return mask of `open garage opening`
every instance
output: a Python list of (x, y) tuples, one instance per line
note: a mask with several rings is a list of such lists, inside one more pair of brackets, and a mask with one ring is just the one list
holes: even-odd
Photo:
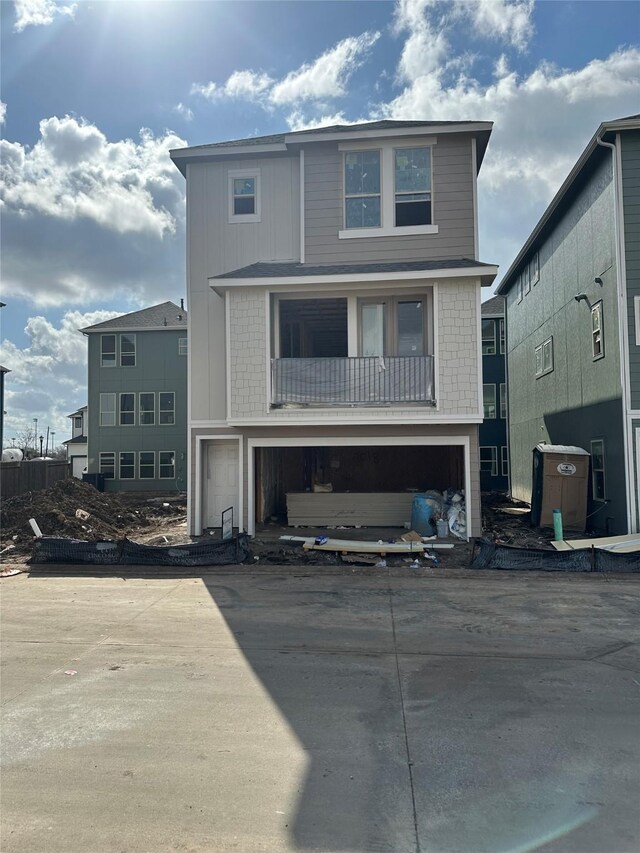
[(334, 446), (258, 447), (254, 448), (255, 496), (255, 521), (259, 526), (269, 522), (302, 527), (402, 527), (410, 521), (413, 494), (430, 490), (465, 490), (464, 447), (457, 445), (401, 445), (355, 446)]

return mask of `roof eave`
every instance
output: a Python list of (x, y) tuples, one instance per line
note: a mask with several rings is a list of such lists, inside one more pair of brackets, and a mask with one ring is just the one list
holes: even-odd
[(106, 326), (102, 327), (98, 326), (88, 327), (77, 330), (83, 334), (100, 333), (133, 332), (138, 332), (161, 331), (165, 332), (170, 331), (187, 331), (187, 324), (183, 326), (145, 326), (134, 326), (130, 327), (118, 326)]
[(186, 177), (187, 165), (210, 159), (224, 158), (228, 159), (276, 153), (285, 153), (288, 149), (285, 143), (269, 143), (271, 144), (241, 146), (237, 145), (209, 147), (205, 146), (170, 150), (169, 153), (172, 160), (181, 173)]
[(604, 122), (600, 125), (562, 184), (505, 274), (495, 293), (503, 296), (507, 294), (515, 282), (515, 274), (562, 202), (594, 153), (600, 147), (598, 141), (604, 138), (608, 134), (624, 130), (640, 129), (640, 119), (634, 118), (625, 120), (618, 120), (610, 122)]

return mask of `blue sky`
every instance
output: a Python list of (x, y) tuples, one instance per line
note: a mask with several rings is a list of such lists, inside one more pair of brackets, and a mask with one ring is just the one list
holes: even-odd
[(170, 148), (331, 123), (381, 118), (493, 120), (496, 126), (479, 181), (481, 259), (506, 268), (601, 121), (640, 112), (640, 16), (636, 2), (578, 2), (401, 0), (397, 2), (193, 2), (189, 0), (55, 3), (51, 0), (4, 0), (0, 4), (2, 35), (2, 300), (2, 363), (13, 371), (7, 376), (5, 439), (23, 431), (35, 416), (63, 438), (70, 432), (65, 416), (86, 401), (86, 343), (75, 329), (115, 314), (184, 295), (184, 181), (167, 157)]

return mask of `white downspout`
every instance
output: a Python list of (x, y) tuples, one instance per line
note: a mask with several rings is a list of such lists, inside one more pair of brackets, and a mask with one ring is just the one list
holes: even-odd
[(616, 144), (603, 141), (601, 137), (596, 137), (597, 144), (611, 150), (612, 154), (614, 193), (616, 253), (616, 275), (618, 306), (618, 328), (620, 355), (622, 398), (623, 420), (623, 438), (625, 465), (625, 486), (627, 510), (627, 533), (635, 532), (635, 496), (633, 490), (633, 477), (632, 454), (630, 450), (630, 438), (629, 421), (631, 413), (630, 400), (630, 379), (627, 349), (626, 345), (627, 325), (626, 270), (625, 268), (624, 237), (622, 231), (623, 209), (621, 170), (618, 163), (619, 151), (617, 144), (618, 134)]

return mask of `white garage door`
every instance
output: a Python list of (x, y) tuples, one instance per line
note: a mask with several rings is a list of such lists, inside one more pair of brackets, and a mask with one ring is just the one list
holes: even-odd
[(241, 526), (239, 516), (239, 483), (238, 479), (239, 461), (239, 442), (235, 440), (216, 440), (208, 443), (205, 459), (206, 470), (205, 475), (205, 485), (206, 507), (203, 527), (221, 527), (221, 513), (232, 505), (234, 513), (234, 527)]

